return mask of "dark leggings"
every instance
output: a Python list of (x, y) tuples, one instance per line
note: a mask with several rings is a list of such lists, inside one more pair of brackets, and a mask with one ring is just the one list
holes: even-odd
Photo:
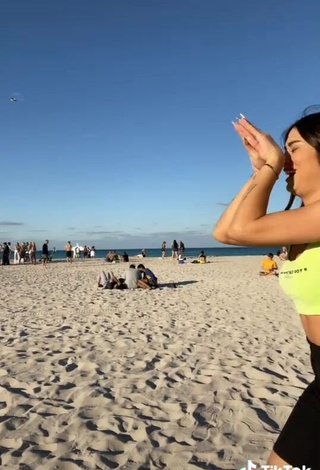
[(294, 467), (298, 467), (303, 468), (303, 465), (314, 470), (320, 470), (320, 347), (308, 341), (310, 346), (311, 354), (311, 362), (315, 377), (314, 381), (306, 388), (297, 402), (274, 446), (274, 450), (281, 458)]

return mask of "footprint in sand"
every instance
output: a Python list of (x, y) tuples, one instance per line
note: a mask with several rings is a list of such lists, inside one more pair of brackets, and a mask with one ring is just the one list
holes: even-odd
[(9, 431), (15, 431), (17, 430), (26, 423), (29, 419), (28, 417), (10, 417), (4, 424), (5, 428)]

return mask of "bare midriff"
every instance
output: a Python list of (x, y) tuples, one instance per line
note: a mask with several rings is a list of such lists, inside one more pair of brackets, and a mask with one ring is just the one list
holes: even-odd
[(320, 314), (318, 315), (306, 315), (300, 314), (300, 318), (307, 338), (309, 339), (309, 341), (315, 344), (320, 346)]

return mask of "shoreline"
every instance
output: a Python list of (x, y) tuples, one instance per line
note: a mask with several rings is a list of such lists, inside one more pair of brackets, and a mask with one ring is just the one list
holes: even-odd
[[(169, 262), (173, 264), (178, 264), (178, 260), (172, 258), (168, 256), (163, 259), (160, 257), (139, 257), (131, 256), (128, 262), (119, 261), (117, 262), (106, 262), (105, 257), (83, 258), (72, 258), (72, 264), (82, 263), (86, 262), (90, 263), (97, 262), (103, 263), (107, 266), (121, 265), (125, 267), (127, 265), (133, 263), (143, 263), (157, 261), (165, 262)], [(261, 259), (264, 255), (248, 255), (239, 256), (241, 255), (234, 256), (230, 255), (228, 256), (218, 256), (212, 255), (206, 256), (207, 260), (205, 264), (209, 264), (214, 261), (223, 259), (228, 260), (243, 258), (254, 258)], [(50, 265), (58, 263), (63, 263), (67, 264), (67, 257), (63, 257), (59, 258), (54, 258), (46, 264)], [(32, 264), (30, 262), (14, 263), (12, 258), (10, 258), (10, 266), (29, 266)], [(193, 261), (199, 258), (196, 256), (184, 256), (185, 264), (189, 264)], [(42, 264), (41, 258), (37, 258), (37, 266)]]

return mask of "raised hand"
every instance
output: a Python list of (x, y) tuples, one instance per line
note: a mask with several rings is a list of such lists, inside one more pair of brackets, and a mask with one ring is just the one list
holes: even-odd
[(233, 123), (235, 130), (242, 139), (244, 145), (249, 155), (253, 169), (256, 172), (260, 170), (265, 163), (270, 164), (280, 174), (284, 164), (284, 154), (282, 150), (269, 134), (263, 132), (251, 124), (243, 115), (236, 123)]

